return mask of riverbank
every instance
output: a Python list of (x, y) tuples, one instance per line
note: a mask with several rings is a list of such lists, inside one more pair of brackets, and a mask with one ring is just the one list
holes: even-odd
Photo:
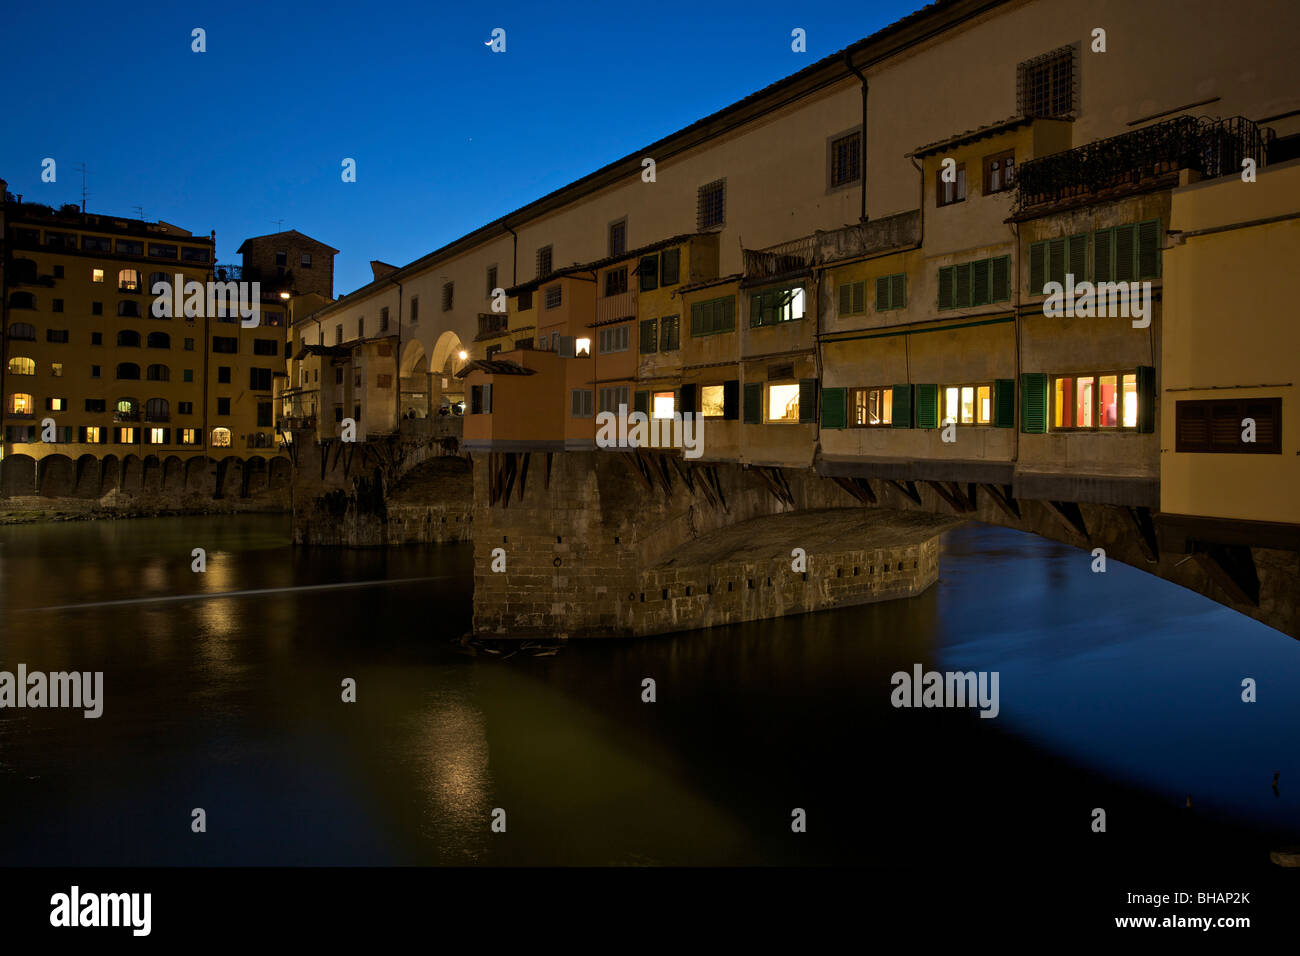
[(43, 504), (39, 507), (18, 505), (0, 507), (0, 526), (23, 525), (50, 522), (121, 520), (148, 518), (216, 516), (239, 514), (290, 514), (290, 508), (275, 502), (255, 502), (237, 501), (226, 503), (219, 501), (204, 507), (155, 508), (141, 507), (133, 503), (119, 507), (106, 507), (95, 501), (74, 501), (47, 505), (46, 499), (35, 499)]

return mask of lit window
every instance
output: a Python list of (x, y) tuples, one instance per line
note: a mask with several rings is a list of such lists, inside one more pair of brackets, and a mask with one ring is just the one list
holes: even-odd
[(213, 428), (212, 435), (212, 445), (215, 447), (228, 447), (231, 443), (231, 434), (229, 429), (223, 427)]
[(1108, 372), (1075, 376), (1052, 376), (1050, 394), (1052, 405), (1049, 421), (1053, 429), (1132, 429), (1138, 427), (1138, 397), (1137, 376), (1135, 372)]
[(92, 282), (101, 283), (104, 281), (104, 270), (99, 268), (94, 268), (92, 271)]
[(9, 360), (8, 365), (8, 373), (12, 375), (36, 375), (36, 367), (33, 359), (24, 357), (14, 357)]
[(198, 444), (198, 430), (193, 428), (181, 429), (181, 444), (190, 445)]
[(653, 412), (652, 417), (656, 419), (671, 419), (674, 413), (675, 403), (675, 396), (673, 391), (654, 393), (652, 406)]
[(1081, 376), (1076, 380), (1075, 401), (1075, 427), (1090, 428), (1095, 425), (1095, 397), (1094, 388), (1095, 378), (1091, 376)]
[(591, 346), (591, 338), (577, 338), (575, 342), (575, 357), (590, 356)]
[(51, 397), (49, 400), (49, 411), (63, 411), (67, 410), (67, 399), (60, 397)]
[(149, 444), (165, 444), (165, 429), (161, 428), (150, 428)]
[(101, 443), (101, 431), (99, 426), (87, 426), (85, 429), (85, 439), (87, 443)]
[(29, 415), (33, 414), (33, 404), (32, 395), (25, 393), (15, 393), (11, 395), (10, 404), (10, 414), (17, 415)]
[(1117, 374), (1098, 376), (1098, 386), (1100, 402), (1099, 416), (1097, 424), (1101, 427), (1117, 427), (1119, 423), (1119, 382)]
[(978, 424), (990, 424), (992, 420), (992, 386), (988, 385), (976, 386), (977, 402), (977, 416), (976, 420)]
[(1138, 423), (1138, 399), (1136, 374), (1124, 374), (1123, 379), (1123, 392), (1122, 396), (1123, 408), (1122, 422), (1124, 428), (1136, 428)]
[(120, 427), (118, 430), (118, 442), (122, 444), (135, 444), (135, 427)]
[(139, 292), (141, 288), (141, 275), (138, 270), (130, 269), (124, 269), (119, 271), (118, 276), (118, 282), (119, 290), (123, 292)]
[(703, 417), (724, 417), (724, 385), (706, 385), (701, 388), (701, 413)]
[(52, 377), (63, 377), (63, 363), (51, 363), (51, 371)]
[(874, 388), (857, 388), (852, 390), (852, 416), (851, 425), (857, 427), (866, 427), (889, 426), (892, 421), (892, 405), (893, 391), (892, 387), (878, 387)]
[(796, 382), (790, 384), (768, 385), (767, 422), (799, 422), (799, 386)]
[(977, 384), (975, 385), (947, 386), (942, 389), (943, 404), (941, 422), (945, 424), (950, 422), (962, 425), (987, 425), (992, 423), (992, 408), (993, 388), (992, 384)]

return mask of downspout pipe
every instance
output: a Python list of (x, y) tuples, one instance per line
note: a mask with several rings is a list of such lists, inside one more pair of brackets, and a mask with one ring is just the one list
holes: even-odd
[(512, 276), (511, 287), (517, 285), (517, 254), (518, 236), (514, 229), (503, 221), (502, 225), (512, 236), (513, 241), (512, 246)]
[(844, 57), (845, 67), (859, 79), (861, 86), (861, 139), (860, 162), (860, 192), (861, 196), (860, 223), (864, 224), (868, 221), (866, 210), (867, 156), (867, 108), (869, 87), (867, 79), (863, 73), (853, 64), (851, 55), (846, 51)]

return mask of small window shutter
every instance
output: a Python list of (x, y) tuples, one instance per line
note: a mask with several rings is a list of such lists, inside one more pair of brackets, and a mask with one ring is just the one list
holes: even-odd
[(846, 427), (846, 414), (847, 390), (843, 388), (823, 388), (822, 393), (822, 427), (829, 429), (840, 429)]
[(994, 419), (993, 423), (995, 427), (1009, 428), (1014, 426), (1014, 379), (997, 379), (994, 383)]
[(938, 276), (939, 296), (938, 309), (944, 309), (953, 308), (953, 267), (940, 267)]
[(1029, 295), (1043, 295), (1043, 287), (1046, 282), (1046, 242), (1037, 242), (1031, 244), (1029, 252), (1030, 271), (1029, 282)]
[(558, 351), (559, 356), (563, 358), (571, 358), (575, 357), (575, 339), (571, 336), (560, 336)]
[(984, 305), (990, 302), (990, 260), (985, 259), (973, 262), (973, 282), (972, 305)]
[(1053, 281), (1064, 285), (1066, 269), (1066, 238), (1059, 238), (1048, 241), (1048, 266), (1047, 271), (1048, 281)]
[(581, 391), (577, 389), (572, 389), (570, 393), (571, 395), (571, 417), (577, 417), (581, 415), (581, 408), (582, 404), (581, 397)]
[(1068, 248), (1067, 254), (1068, 264), (1067, 271), (1072, 275), (1076, 285), (1088, 279), (1087, 273), (1089, 237), (1087, 233), (1070, 237), (1067, 244)]
[(838, 288), (839, 305), (838, 309), (839, 315), (846, 315), (852, 313), (852, 284), (848, 283), (843, 283)]
[(1112, 256), (1114, 233), (1113, 229), (1098, 230), (1094, 233), (1093, 252), (1093, 277), (1095, 282), (1107, 282), (1112, 280), (1113, 272)]
[(866, 282), (864, 280), (851, 285), (852, 296), (852, 311), (857, 314), (863, 314), (865, 311), (865, 294)]
[(955, 267), (954, 298), (956, 308), (967, 308), (971, 305), (972, 271), (972, 263), (964, 263)]
[(683, 384), (680, 389), (680, 402), (679, 411), (683, 413), (694, 413), (698, 410), (697, 403), (697, 384), (692, 383), (688, 384)]
[(490, 383), (483, 386), (483, 397), (482, 401), (483, 407), (483, 413), (488, 414), (493, 412), (492, 397), (493, 387)]
[(916, 389), (916, 427), (921, 428), (938, 428), (938, 384), (917, 384)]
[(1021, 379), (1021, 393), (1022, 397), (1021, 418), (1022, 431), (1026, 433), (1041, 434), (1046, 432), (1047, 418), (1047, 400), (1048, 378), (1046, 373), (1023, 373)]
[(1157, 277), (1159, 273), (1160, 259), (1160, 236), (1161, 226), (1159, 220), (1149, 220), (1138, 224), (1138, 267), (1137, 278), (1141, 279)]
[(818, 379), (813, 378), (809, 379), (800, 379), (799, 384), (799, 421), (803, 423), (808, 422), (815, 423), (817, 419), (817, 391)]
[(876, 311), (886, 310), (890, 308), (889, 293), (890, 292), (889, 279), (886, 275), (876, 279)]
[(912, 428), (912, 394), (913, 386), (906, 384), (897, 384), (893, 387), (892, 415), (891, 428)]
[(899, 274), (891, 277), (890, 296), (891, 308), (897, 309), (905, 307), (905, 274)]
[(1138, 366), (1137, 371), (1137, 388), (1138, 408), (1137, 427), (1139, 432), (1151, 433), (1155, 431), (1155, 370), (1153, 366)]
[(724, 382), (723, 404), (724, 408), (723, 415), (723, 420), (736, 420), (739, 416), (739, 380), (729, 380)]
[(634, 411), (649, 415), (649, 391), (637, 391), (634, 396)]
[(1010, 297), (1009, 282), (1009, 276), (1010, 256), (995, 257), (991, 262), (991, 302), (997, 302), (1008, 301)]
[(1136, 247), (1134, 226), (1116, 227), (1115, 238), (1115, 281), (1132, 281), (1134, 277)]
[(762, 423), (762, 391), (763, 387), (761, 383), (745, 383), (744, 388), (744, 396), (743, 421), (747, 424), (753, 424)]
[(640, 325), (640, 353), (645, 354), (656, 353), (658, 332), (656, 319), (648, 319), (642, 321)]

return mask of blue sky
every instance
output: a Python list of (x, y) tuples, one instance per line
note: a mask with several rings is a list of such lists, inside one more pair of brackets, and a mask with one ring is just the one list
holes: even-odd
[[(234, 251), (245, 237), (294, 227), (337, 248), (335, 292), (343, 295), (370, 280), (370, 258), (401, 264), (820, 59), (914, 11), (921, 0), (873, 0), (862, 4), (710, 3), (464, 5), (320, 3), (140, 4), (125, 8), (86, 3), (11, 5), (4, 22), (6, 48), (0, 67), (8, 102), (0, 142), (0, 174), (23, 199), (57, 205), (81, 200), (80, 161), (89, 167), (88, 211), (166, 220), (201, 234), (216, 230), (219, 261), (238, 261)], [(507, 51), (493, 55), (485, 44), (496, 26), (506, 30)], [(340, 178), (343, 157), (356, 158), (357, 182), (344, 184)], [(57, 159), (57, 183), (41, 183), (41, 160)], [(207, 53), (191, 52), (191, 29), (206, 29)], [(808, 52), (791, 52), (793, 28), (806, 30)]]

